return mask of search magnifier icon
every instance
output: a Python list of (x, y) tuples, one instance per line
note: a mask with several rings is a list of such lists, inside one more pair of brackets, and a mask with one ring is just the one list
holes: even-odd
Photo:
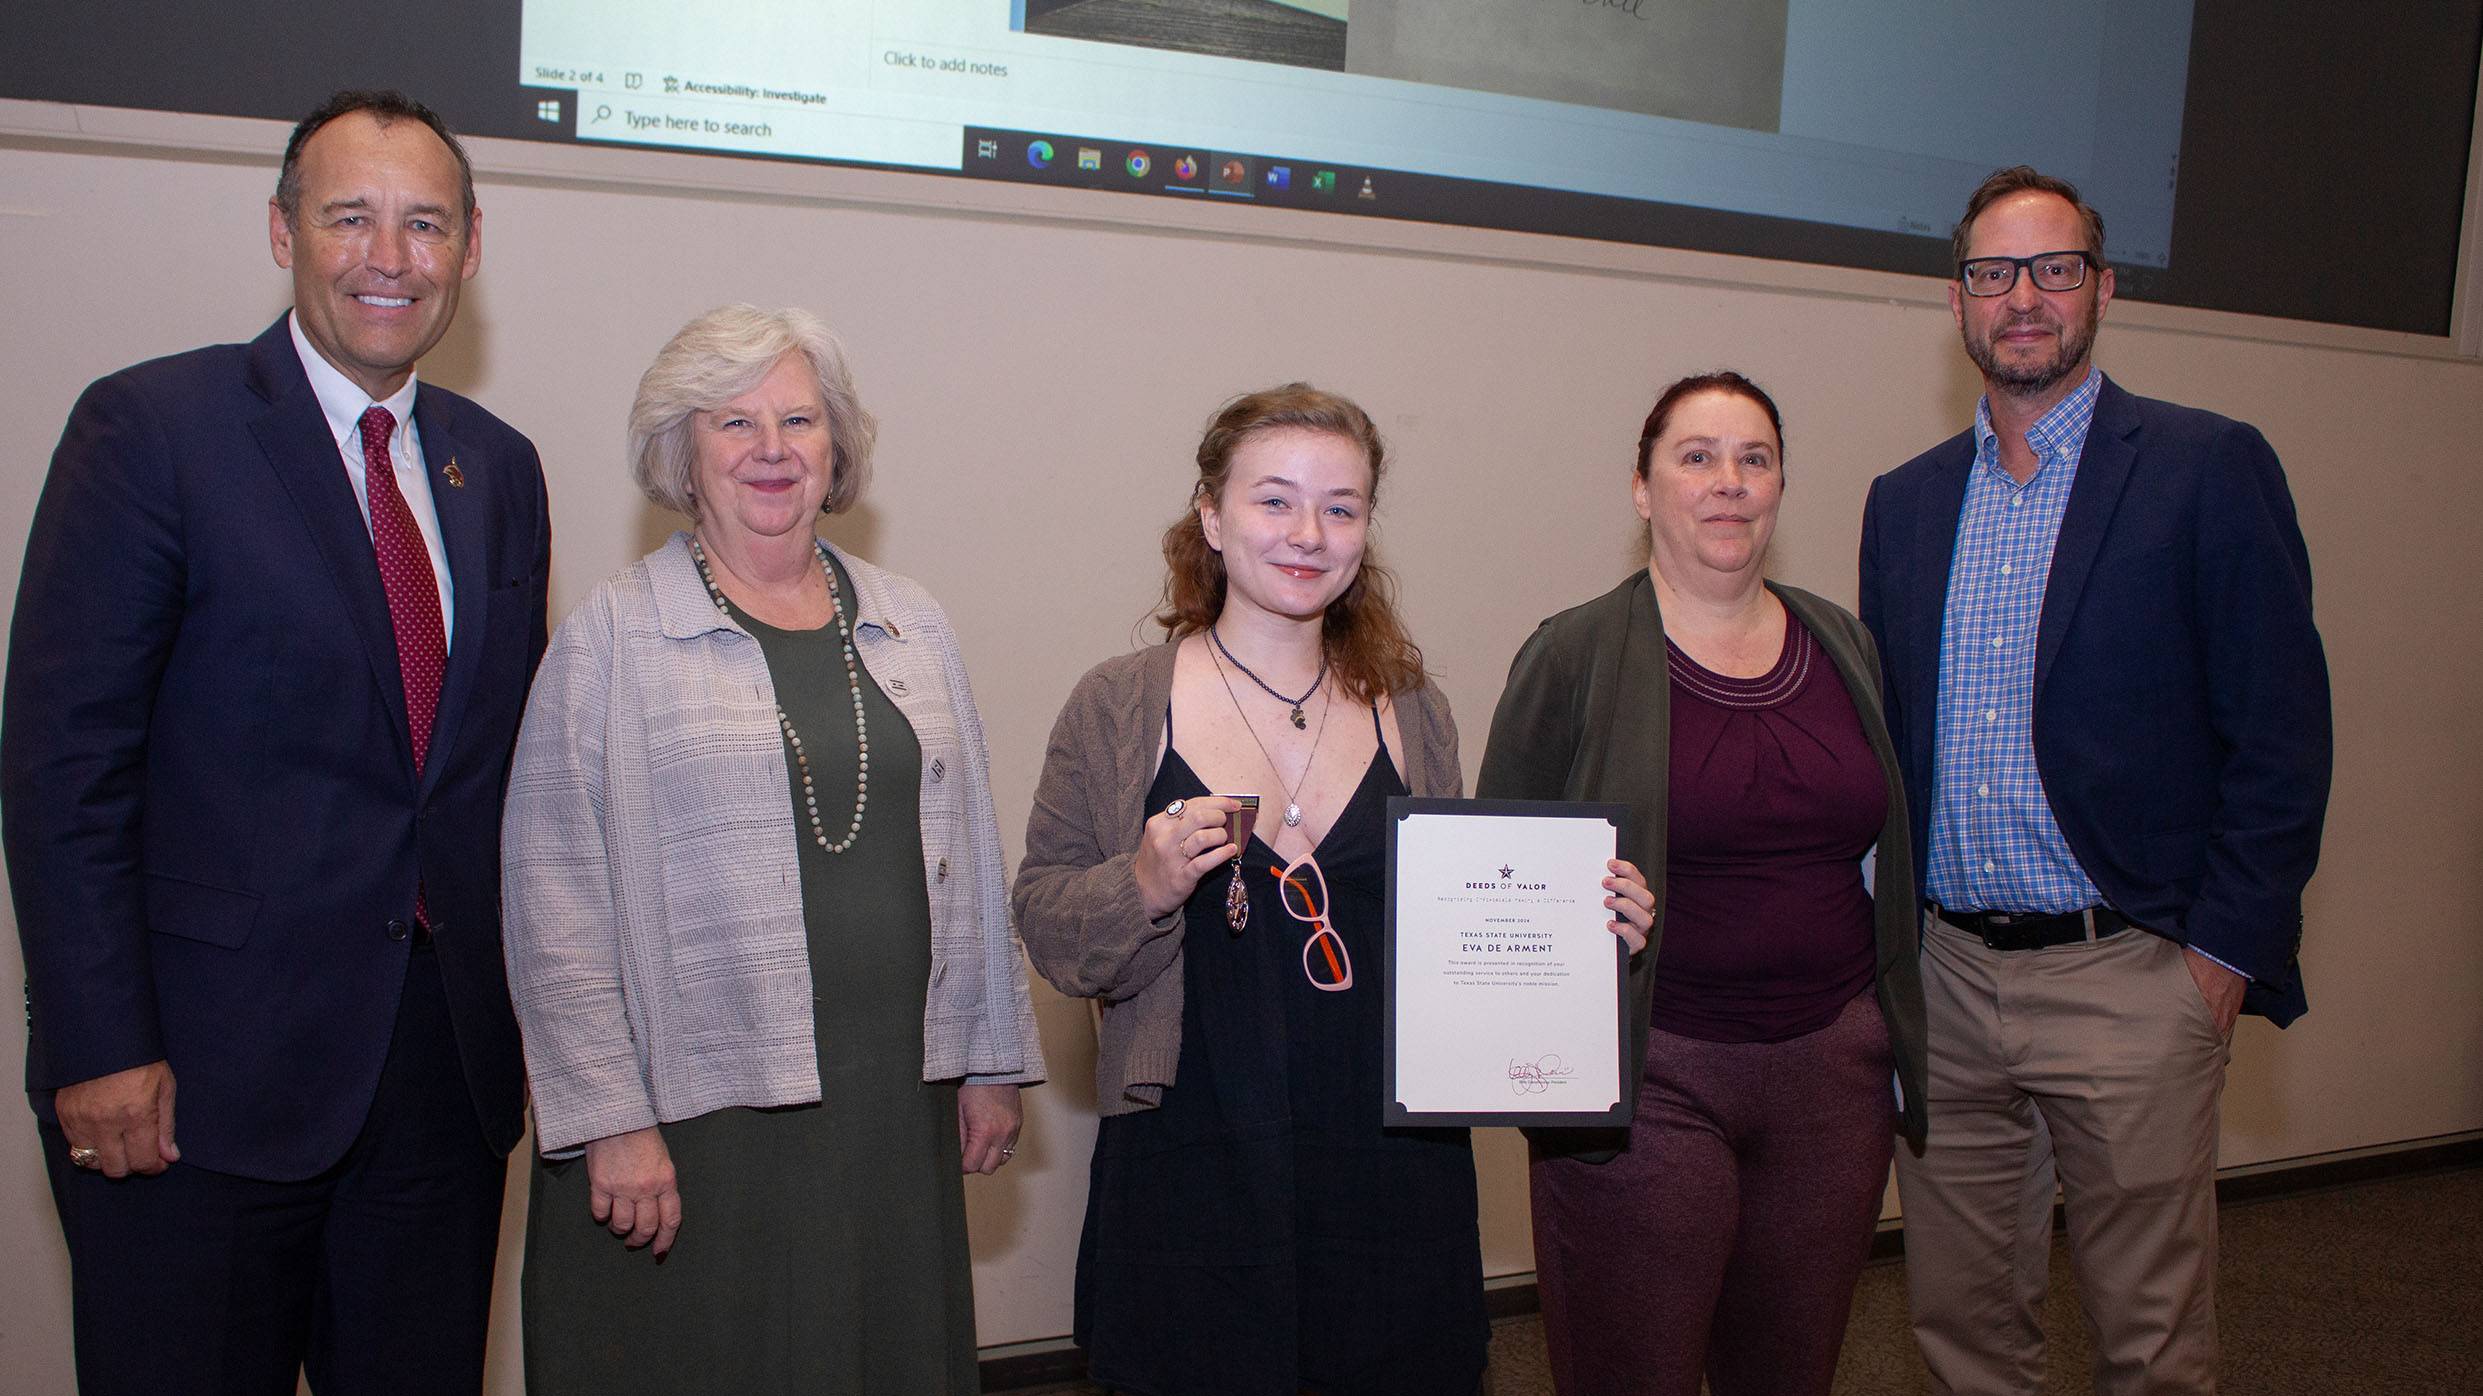
[(594, 120), (599, 123), (608, 121), (611, 114), (611, 109), (609, 104), (597, 106), (595, 113)]

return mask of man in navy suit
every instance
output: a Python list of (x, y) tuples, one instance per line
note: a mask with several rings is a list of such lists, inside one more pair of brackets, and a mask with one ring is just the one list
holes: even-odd
[(28, 975), (28, 1082), (72, 1263), (77, 1365), (84, 1392), (291, 1393), (304, 1367), (320, 1393), (478, 1391), (506, 1156), (523, 1126), (520, 1053), (505, 986), (496, 898), (503, 783), (529, 679), (544, 646), (548, 527), (541, 465), (527, 439), (465, 399), (414, 379), (414, 363), (445, 334), (481, 249), (467, 157), (436, 115), (396, 93), (341, 93), (295, 128), (268, 216), (274, 260), (293, 272), (294, 310), (254, 340), (147, 362), (97, 381), (78, 401), (54, 455), (25, 554), (0, 721), (0, 816)]
[(2214, 1390), (2215, 1149), (2230, 1030), (2244, 1010), (2287, 1024), (2306, 1006), (2298, 966), (2302, 891), (2316, 863), (2331, 761), (2329, 693), (2305, 546), (2278, 459), (2257, 430), (2214, 414), (2131, 396), (2091, 366), (2093, 341), (2114, 292), (2100, 219), (2068, 183), (2016, 166), (1979, 187), (1955, 233), (1950, 306), (1985, 387), (1973, 427), (1875, 481), (1865, 513), (1860, 611), (1881, 645), (1890, 725), (1906, 772), (1926, 912), (1923, 957), (1930, 1031), (1928, 1147), (1897, 1158), (1914, 1326), (1938, 1392), (2033, 1393), (2044, 1389), (2040, 1316), (2055, 1176), (2064, 1195), (2074, 1273), (2095, 1335), (2095, 1389), (2117, 1395)]

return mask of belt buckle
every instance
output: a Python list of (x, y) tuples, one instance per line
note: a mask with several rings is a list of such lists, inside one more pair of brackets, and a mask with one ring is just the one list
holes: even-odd
[(2004, 953), (2011, 953), (2029, 948), (2018, 934), (2022, 922), (2032, 918), (2027, 914), (1988, 911), (1981, 914), (1977, 932), (1988, 948)]
[[(2039, 912), (1985, 911), (1971, 914), (1974, 922), (1971, 928), (1989, 949), (2005, 953), (2014, 953), (2043, 947), (2049, 941), (2039, 942), (2034, 928), (2040, 924), (2060, 920), (2060, 914)], [(2088, 937), (2092, 938), (2093, 928), (2091, 920), (2087, 924)]]

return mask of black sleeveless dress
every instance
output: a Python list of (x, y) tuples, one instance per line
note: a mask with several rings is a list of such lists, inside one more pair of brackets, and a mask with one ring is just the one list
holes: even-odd
[[(1139, 1396), (1464, 1396), (1478, 1388), (1488, 1345), (1473, 1164), (1466, 1130), (1384, 1130), (1382, 1126), (1382, 930), (1386, 799), (1406, 792), (1383, 738), (1364, 777), (1315, 853), (1331, 903), (1326, 910), (1351, 962), (1352, 984), (1339, 992), (1315, 987), (1303, 964), (1311, 929), (1280, 904), (1276, 854), (1254, 835), (1242, 859), (1250, 920), (1238, 936), (1226, 925), (1227, 870), (1205, 877), (1185, 907), (1183, 1027), (1177, 1077), (1158, 1108), (1104, 1118), (1099, 1130), (1077, 1272), (1075, 1332), (1096, 1383)], [(1170, 742), (1146, 808), (1210, 793)]]

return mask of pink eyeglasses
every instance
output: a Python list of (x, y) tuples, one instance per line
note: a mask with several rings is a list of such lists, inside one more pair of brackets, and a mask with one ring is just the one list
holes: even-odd
[(1352, 988), (1353, 978), (1350, 958), (1342, 939), (1327, 920), (1328, 895), (1323, 874), (1314, 857), (1308, 855), (1287, 867), (1268, 869), (1278, 880), (1281, 904), (1288, 915), (1313, 927), (1302, 948), (1302, 965), (1306, 976), (1314, 988), (1327, 992), (1340, 992)]

